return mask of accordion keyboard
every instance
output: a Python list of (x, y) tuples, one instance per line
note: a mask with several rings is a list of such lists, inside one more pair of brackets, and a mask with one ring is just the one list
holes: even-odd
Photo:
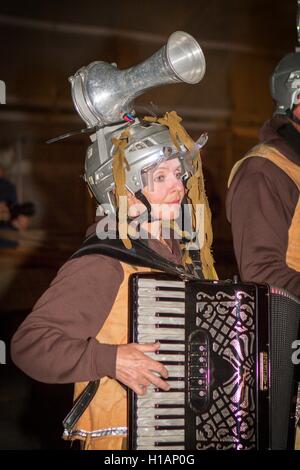
[(161, 346), (157, 353), (149, 353), (148, 355), (166, 366), (169, 374), (168, 382), (170, 386), (170, 391), (166, 392), (152, 386), (148, 386), (148, 393), (144, 396), (139, 396), (136, 401), (137, 433), (137, 450), (145, 449), (168, 450), (184, 450), (184, 418), (185, 396), (184, 392), (185, 370), (185, 322), (184, 281), (166, 281), (140, 278), (138, 282), (139, 293), (138, 306), (137, 335), (136, 342), (145, 343), (159, 341)]

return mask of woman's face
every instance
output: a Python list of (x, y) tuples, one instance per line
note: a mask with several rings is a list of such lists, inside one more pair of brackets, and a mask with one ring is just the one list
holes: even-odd
[(143, 192), (151, 205), (152, 211), (152, 216), (160, 220), (172, 220), (178, 218), (180, 211), (180, 207), (184, 194), (184, 186), (181, 179), (182, 174), (182, 170), (180, 162), (178, 158), (174, 158), (169, 160), (164, 161), (152, 170), (148, 171), (147, 184), (144, 188)]

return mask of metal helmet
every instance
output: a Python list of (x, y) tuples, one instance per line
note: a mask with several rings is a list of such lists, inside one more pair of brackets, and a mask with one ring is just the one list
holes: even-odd
[(286, 115), (292, 111), (294, 105), (298, 103), (298, 96), (300, 93), (300, 52), (293, 53), (290, 53), (283, 57), (277, 65), (271, 77), (270, 84), (271, 93), (272, 97), (276, 103), (276, 109), (274, 114)]
[[(190, 153), (184, 148), (179, 151), (175, 146), (171, 138), (168, 128), (160, 124), (152, 123), (149, 125), (142, 125), (138, 120), (137, 123), (129, 126), (130, 133), (128, 145), (125, 150), (125, 156), (130, 168), (125, 170), (126, 182), (126, 188), (133, 194), (143, 191), (145, 184), (144, 172), (158, 164), (163, 160), (178, 157), (182, 166), (182, 178), (187, 177), (191, 174), (192, 170), (191, 157)], [(106, 213), (115, 213), (116, 209), (114, 197), (114, 192), (115, 184), (112, 171), (113, 157), (115, 148), (111, 141), (113, 137), (120, 137), (121, 132), (129, 125), (124, 125), (115, 130), (106, 128), (100, 130), (92, 145), (88, 148), (85, 163), (85, 179), (92, 193), (97, 201), (104, 209)]]
[(126, 187), (133, 194), (143, 190), (144, 185), (142, 175), (143, 170), (165, 158), (180, 154), (181, 161), (187, 163), (185, 147), (179, 153), (172, 140), (167, 127), (157, 123), (143, 126), (135, 116), (134, 105), (135, 98), (149, 89), (166, 84), (183, 82), (184, 83), (195, 84), (202, 80), (205, 73), (205, 58), (201, 48), (197, 41), (186, 32), (178, 31), (172, 34), (165, 45), (144, 62), (124, 70), (119, 70), (117, 66), (100, 61), (82, 68), (70, 77), (73, 101), (79, 114), (86, 123), (89, 129), (97, 131), (91, 136), (92, 144), (88, 149), (85, 164), (85, 179), (91, 191), (100, 205), (108, 212), (114, 212), (116, 208), (114, 202), (113, 156), (114, 150), (112, 138), (119, 138), (123, 130), (129, 127), (130, 135), (125, 154), (130, 169), (126, 171)]

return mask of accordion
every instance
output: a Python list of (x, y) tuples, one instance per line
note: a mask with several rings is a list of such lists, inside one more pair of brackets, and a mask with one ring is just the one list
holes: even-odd
[(232, 281), (187, 281), (162, 273), (136, 274), (131, 275), (129, 296), (131, 341), (141, 343), (160, 341), (159, 352), (148, 355), (166, 365), (169, 373), (170, 390), (166, 392), (149, 385), (146, 395), (140, 397), (129, 391), (129, 449), (140, 450), (271, 449), (294, 449), (296, 399), (298, 386), (295, 366), (292, 361), (293, 342), (299, 338), (300, 312), (300, 301), (282, 289), (270, 287), (266, 284), (244, 283)]

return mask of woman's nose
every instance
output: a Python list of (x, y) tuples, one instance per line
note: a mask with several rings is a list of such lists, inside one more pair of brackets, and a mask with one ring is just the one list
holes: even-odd
[(183, 189), (183, 184), (181, 179), (177, 179), (179, 178), (175, 175), (172, 175), (170, 178), (170, 180), (169, 187), (173, 189), (174, 187), (177, 190), (182, 191)]

